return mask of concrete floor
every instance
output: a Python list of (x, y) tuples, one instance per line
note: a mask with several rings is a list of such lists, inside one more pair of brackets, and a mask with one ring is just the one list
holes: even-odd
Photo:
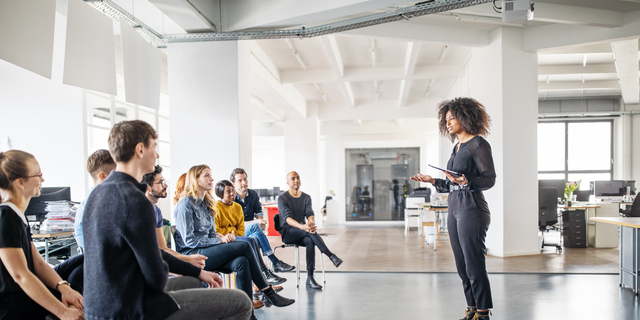
[[(364, 319), (433, 319), (437, 320), (460, 319), (464, 314), (465, 302), (460, 281), (456, 273), (405, 273), (331, 272), (326, 274), (327, 284), (323, 290), (308, 289), (303, 285), (307, 275), (301, 274), (301, 287), (296, 291), (295, 271), (280, 275), (288, 278), (281, 295), (296, 299), (296, 303), (286, 308), (263, 308), (256, 310), (257, 319), (264, 320)], [(512, 274), (490, 274), (494, 305), (491, 319), (526, 320), (564, 320), (579, 319), (640, 320), (640, 299), (627, 288), (618, 288), (618, 275), (572, 274)], [(315, 279), (320, 282), (323, 276), (318, 272)]]

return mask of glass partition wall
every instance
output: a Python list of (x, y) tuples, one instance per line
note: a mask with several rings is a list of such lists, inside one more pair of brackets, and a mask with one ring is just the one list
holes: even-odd
[(345, 149), (346, 187), (346, 221), (383, 221), (404, 220), (404, 210), (406, 196), (410, 195), (418, 183), (408, 178), (419, 171), (420, 155), (419, 147), (413, 148), (385, 148), (363, 149)]

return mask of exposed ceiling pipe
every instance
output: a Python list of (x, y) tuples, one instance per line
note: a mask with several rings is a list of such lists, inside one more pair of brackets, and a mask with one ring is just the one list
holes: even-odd
[(132, 15), (115, 4), (114, 0), (84, 0), (115, 20), (125, 17), (132, 26), (140, 26), (146, 34), (153, 36), (152, 43), (158, 47), (166, 47), (166, 43), (183, 42), (222, 41), (249, 40), (263, 39), (310, 38), (347, 31), (402, 20), (406, 20), (421, 16), (459, 9), (490, 2), (494, 0), (443, 0), (419, 3), (414, 5), (385, 12), (373, 14), (308, 28), (304, 27), (296, 29), (272, 30), (264, 30), (233, 32), (201, 33), (167, 35), (163, 36), (138, 20)]
[(440, 55), (439, 58), (438, 64), (441, 65), (446, 55), (448, 48), (448, 47), (449, 46), (445, 45), (442, 50)]
[(371, 50), (372, 56), (372, 64), (374, 68), (376, 65), (376, 40), (374, 39), (372, 39), (372, 46)]

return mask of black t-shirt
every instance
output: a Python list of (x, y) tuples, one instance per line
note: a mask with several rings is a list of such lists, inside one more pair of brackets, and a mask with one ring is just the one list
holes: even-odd
[[(32, 239), (30, 229), (23, 221), (19, 215), (10, 207), (6, 205), (0, 205), (0, 248), (22, 248), (27, 262), (28, 269), (35, 274), (35, 270), (31, 247)], [(14, 280), (9, 273), (3, 262), (0, 259), (0, 299), (14, 293), (23, 291), (20, 287)]]

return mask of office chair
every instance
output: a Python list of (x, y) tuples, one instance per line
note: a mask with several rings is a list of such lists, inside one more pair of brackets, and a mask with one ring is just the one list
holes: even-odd
[[(297, 281), (297, 287), (299, 287), (300, 277), (300, 270), (299, 253), (299, 249), (300, 245), (294, 244), (282, 244), (273, 248), (275, 254), (275, 249), (282, 248), (291, 247), (295, 248), (296, 271)], [(278, 213), (273, 216), (274, 226), (277, 232), (280, 232), (280, 218)], [(320, 252), (320, 258), (321, 262), (323, 279), (323, 283), (326, 285), (325, 271), (323, 259), (322, 252)]]
[(539, 229), (542, 233), (542, 240), (541, 251), (546, 246), (555, 246), (557, 251), (563, 251), (560, 243), (553, 244), (551, 243), (545, 243), (544, 234), (552, 230), (556, 230), (561, 231), (557, 228), (553, 226), (558, 223), (557, 206), (557, 196), (558, 192), (557, 188), (540, 187), (539, 190)]
[(631, 206), (627, 205), (625, 207), (627, 208), (623, 209), (620, 209), (619, 212), (622, 216), (627, 217), (640, 217), (640, 196), (636, 196)]

